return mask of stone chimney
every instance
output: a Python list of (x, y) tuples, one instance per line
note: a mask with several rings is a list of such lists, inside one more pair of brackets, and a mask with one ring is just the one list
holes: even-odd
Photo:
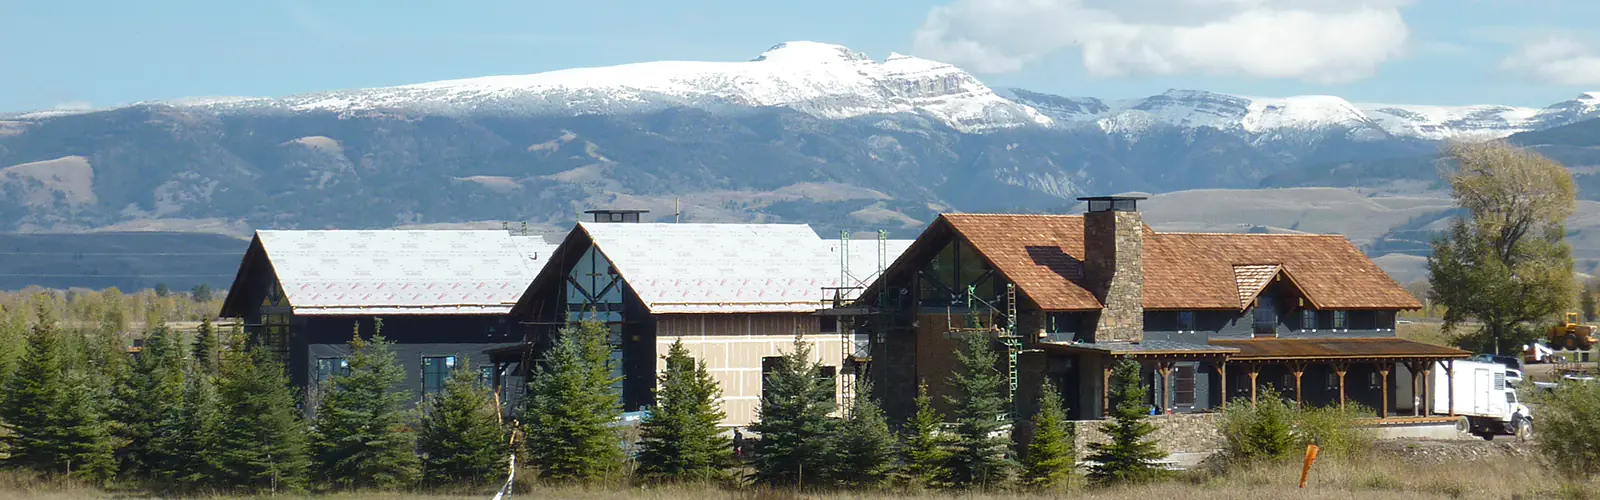
[(1084, 217), (1084, 267), (1085, 285), (1100, 300), (1102, 307), (1094, 333), (1095, 342), (1140, 342), (1143, 337), (1143, 319), (1142, 290), (1143, 280), (1142, 251), (1143, 224), (1136, 201), (1146, 199), (1141, 195), (1119, 195), (1114, 196), (1078, 198), (1089, 205)]

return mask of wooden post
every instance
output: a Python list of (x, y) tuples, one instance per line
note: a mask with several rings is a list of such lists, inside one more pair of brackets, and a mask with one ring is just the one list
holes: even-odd
[(1454, 407), (1453, 360), (1448, 360), (1446, 363), (1447, 384), (1450, 386), (1447, 389), (1447, 402), (1449, 406), (1448, 412), (1449, 416), (1453, 417), (1455, 416)]
[(1112, 373), (1112, 363), (1114, 363), (1114, 358), (1108, 358), (1108, 361), (1103, 370), (1102, 399), (1102, 410), (1101, 417), (1104, 418), (1109, 415), (1109, 385)]
[(1421, 382), (1422, 380), (1420, 376), (1421, 368), (1420, 363), (1416, 362), (1408, 362), (1406, 365), (1411, 376), (1412, 388), (1412, 392), (1414, 400), (1413, 409), (1413, 416), (1418, 417), (1422, 416)]
[(1388, 418), (1388, 400), (1388, 377), (1393, 365), (1383, 363), (1379, 363), (1377, 369), (1380, 375), (1381, 383), (1380, 418)]
[(1297, 409), (1301, 407), (1303, 403), (1302, 392), (1302, 376), (1304, 372), (1305, 364), (1302, 362), (1295, 362), (1290, 365), (1294, 379), (1296, 396), (1296, 405)]
[(1160, 376), (1160, 382), (1159, 397), (1160, 405), (1158, 408), (1158, 414), (1166, 414), (1171, 406), (1171, 403), (1168, 392), (1171, 371), (1174, 363), (1168, 362), (1160, 362), (1157, 366)]
[(1348, 364), (1343, 362), (1334, 362), (1333, 368), (1338, 380), (1339, 402), (1341, 410), (1345, 407), (1346, 399), (1346, 388), (1345, 379), (1348, 369)]
[(1219, 379), (1221, 399), (1219, 406), (1224, 407), (1227, 405), (1229, 398), (1227, 390), (1227, 377), (1226, 370), (1227, 360), (1216, 362), (1216, 367), (1219, 375)]
[(1259, 374), (1259, 364), (1249, 364), (1247, 374), (1250, 380), (1251, 385), (1250, 394), (1252, 406), (1257, 403), (1257, 377)]
[(1420, 406), (1423, 408), (1423, 415), (1431, 415), (1432, 399), (1431, 389), (1428, 387), (1431, 380), (1431, 371), (1435, 361), (1428, 361), (1424, 363), (1421, 373), (1423, 380), (1422, 385), (1421, 400), (1422, 402)]

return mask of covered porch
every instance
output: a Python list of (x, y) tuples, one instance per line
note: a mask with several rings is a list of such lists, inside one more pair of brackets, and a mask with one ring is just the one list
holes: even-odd
[(1104, 418), (1109, 414), (1111, 377), (1115, 366), (1123, 360), (1131, 360), (1140, 363), (1143, 382), (1149, 391), (1147, 404), (1162, 413), (1189, 413), (1206, 411), (1220, 406), (1228, 392), (1226, 366), (1228, 357), (1238, 352), (1236, 348), (1201, 344), (1160, 341), (1145, 342), (1071, 343), (1042, 342), (1037, 345), (1045, 356), (1066, 361), (1050, 364), (1067, 368), (1056, 377), (1069, 407), (1069, 414), (1078, 419)]
[[(1296, 405), (1332, 406), (1344, 407), (1350, 403), (1359, 403), (1375, 409), (1380, 420), (1401, 416), (1390, 411), (1396, 407), (1410, 407), (1410, 417), (1421, 418), (1433, 415), (1431, 390), (1427, 381), (1437, 366), (1446, 371), (1448, 381), (1454, 378), (1453, 360), (1468, 358), (1470, 354), (1462, 350), (1389, 337), (1381, 338), (1360, 338), (1211, 340), (1210, 345), (1237, 350), (1223, 363), (1232, 369), (1239, 391), (1228, 395), (1228, 400), (1248, 398), (1252, 403), (1257, 402), (1262, 385), (1271, 386), (1284, 396), (1292, 396)], [(1417, 403), (1396, 401), (1396, 389), (1399, 383), (1407, 384)], [(1399, 380), (1402, 366), (1407, 380)], [(1453, 408), (1454, 393), (1447, 396)]]

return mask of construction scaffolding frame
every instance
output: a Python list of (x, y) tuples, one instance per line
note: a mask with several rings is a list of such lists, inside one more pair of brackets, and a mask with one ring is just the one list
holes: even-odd
[(840, 388), (843, 398), (839, 406), (842, 414), (847, 415), (854, 401), (860, 378), (867, 376), (871, 360), (870, 341), (863, 346), (856, 342), (858, 320), (865, 318), (871, 330), (868, 334), (872, 340), (882, 342), (884, 321), (876, 316), (892, 313), (884, 305), (887, 294), (879, 294), (876, 305), (858, 306), (852, 303), (860, 297), (847, 297), (852, 290), (862, 290), (869, 286), (871, 281), (882, 276), (888, 265), (888, 240), (886, 231), (879, 229), (877, 233), (877, 254), (876, 265), (871, 275), (860, 277), (854, 275), (851, 270), (851, 233), (846, 230), (840, 232), (840, 278), (838, 287), (825, 287), (825, 291), (833, 292), (824, 305), (832, 309), (837, 320), (841, 352)]
[[(952, 321), (948, 308), (946, 314), (947, 330), (952, 333), (959, 333), (993, 335), (1004, 348), (1007, 378), (1007, 397), (1009, 405), (1009, 416), (1013, 421), (1019, 416), (1017, 396), (1020, 384), (1019, 361), (1021, 353), (1037, 351), (1023, 348), (1021, 336), (1017, 332), (1017, 296), (1014, 284), (1006, 283), (1004, 310), (976, 296), (976, 285), (967, 285), (966, 301), (967, 319), (965, 323), (958, 327)], [(988, 309), (989, 326), (985, 326), (975, 304)], [(1004, 314), (1004, 324), (1003, 328), (994, 317), (999, 314)]]

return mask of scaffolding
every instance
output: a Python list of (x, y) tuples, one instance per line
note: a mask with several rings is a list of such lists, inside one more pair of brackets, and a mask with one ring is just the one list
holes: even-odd
[[(863, 290), (874, 280), (882, 276), (888, 265), (888, 240), (886, 231), (878, 229), (876, 266), (869, 276), (856, 276), (851, 269), (851, 235), (849, 231), (840, 231), (840, 278), (838, 287), (827, 287), (833, 294), (826, 305), (837, 319), (837, 329), (840, 335), (841, 365), (840, 389), (844, 399), (839, 406), (846, 415), (858, 389), (858, 379), (866, 376), (871, 360), (870, 343), (858, 343), (856, 339), (858, 331), (857, 319), (868, 318), (871, 331), (871, 339), (881, 343), (884, 339), (883, 321), (873, 316), (889, 314), (888, 308), (884, 307), (887, 294), (879, 294), (876, 306), (852, 304), (858, 297), (849, 296), (853, 290)], [(849, 369), (848, 375), (844, 375), (844, 367)]]
[[(1017, 298), (1015, 284), (1008, 283), (1006, 287), (1004, 311), (989, 302), (977, 297), (976, 285), (968, 285), (966, 295), (967, 321), (959, 327), (954, 324), (947, 307), (947, 328), (950, 332), (991, 335), (1006, 349), (1004, 354), (1007, 370), (1007, 397), (1010, 417), (1014, 420), (1019, 417), (1018, 404), (1018, 395), (1020, 383), (1019, 362), (1020, 354), (1034, 350), (1024, 349), (1017, 329)], [(989, 319), (986, 326), (975, 305), (987, 309)], [(995, 314), (1004, 314), (1004, 326), (994, 319)]]

